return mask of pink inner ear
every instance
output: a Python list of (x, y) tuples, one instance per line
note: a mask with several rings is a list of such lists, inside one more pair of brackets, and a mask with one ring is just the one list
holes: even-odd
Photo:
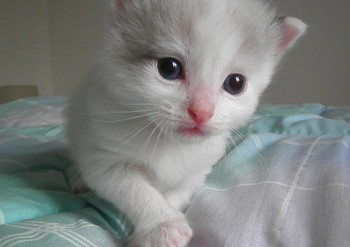
[(279, 50), (284, 51), (291, 47), (300, 36), (303, 35), (306, 30), (307, 26), (301, 21), (295, 18), (290, 17), (286, 17), (283, 22), (282, 32), (282, 36), (281, 41), (279, 45)]
[(294, 41), (299, 34), (299, 30), (295, 27), (287, 25), (285, 25), (284, 31), (281, 42), (279, 45), (279, 48), (284, 50), (294, 43)]

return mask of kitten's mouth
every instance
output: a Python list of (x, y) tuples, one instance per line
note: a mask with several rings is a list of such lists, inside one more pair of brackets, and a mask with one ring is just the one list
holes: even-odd
[(199, 128), (197, 127), (182, 127), (184, 128), (180, 128), (176, 131), (181, 135), (187, 137), (200, 137), (205, 135), (205, 132)]

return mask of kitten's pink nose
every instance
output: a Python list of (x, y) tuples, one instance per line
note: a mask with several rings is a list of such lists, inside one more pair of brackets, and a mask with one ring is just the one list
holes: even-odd
[(189, 115), (194, 121), (197, 125), (198, 126), (200, 126), (204, 124), (210, 120), (212, 118), (213, 114), (213, 107), (210, 106), (205, 104), (201, 105), (197, 104), (190, 105), (187, 110)]
[(214, 111), (214, 98), (213, 91), (211, 88), (201, 85), (192, 90), (194, 91), (192, 95), (191, 96), (187, 111), (189, 115), (196, 124), (198, 128), (199, 127), (207, 122), (213, 117)]

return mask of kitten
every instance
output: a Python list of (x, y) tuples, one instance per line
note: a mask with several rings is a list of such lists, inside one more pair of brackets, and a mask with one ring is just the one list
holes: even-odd
[(243, 126), (255, 110), (260, 95), (269, 83), (275, 67), (282, 56), (305, 31), (306, 25), (301, 21), (292, 17), (276, 18), (275, 13), (264, 1), (255, 0), (115, 0), (115, 20), (110, 28), (99, 60), (71, 99), (68, 128), (72, 153), (81, 173), (83, 180), (89, 188), (124, 212), (134, 225), (135, 230), (129, 242), (130, 246), (158, 247), (162, 246), (183, 247), (191, 240), (192, 231), (181, 210), (188, 204), (195, 191), (202, 186), (213, 165), (224, 155), (225, 145), (231, 131)]

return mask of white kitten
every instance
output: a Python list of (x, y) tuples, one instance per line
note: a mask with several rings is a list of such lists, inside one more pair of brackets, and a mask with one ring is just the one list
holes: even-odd
[(223, 156), (226, 142), (231, 130), (241, 127), (253, 113), (261, 93), (269, 83), (275, 67), (282, 55), (305, 31), (307, 25), (295, 18), (275, 18), (275, 13), (264, 1), (250, 0), (116, 0), (115, 21), (111, 26), (101, 58), (71, 99), (69, 133), (72, 153), (79, 167), (84, 182), (101, 197), (106, 199), (126, 214), (135, 226), (135, 231), (129, 243), (132, 246), (158, 247), (163, 246), (186, 246), (193, 234), (181, 210), (189, 201), (195, 190), (201, 187), (212, 166)]

